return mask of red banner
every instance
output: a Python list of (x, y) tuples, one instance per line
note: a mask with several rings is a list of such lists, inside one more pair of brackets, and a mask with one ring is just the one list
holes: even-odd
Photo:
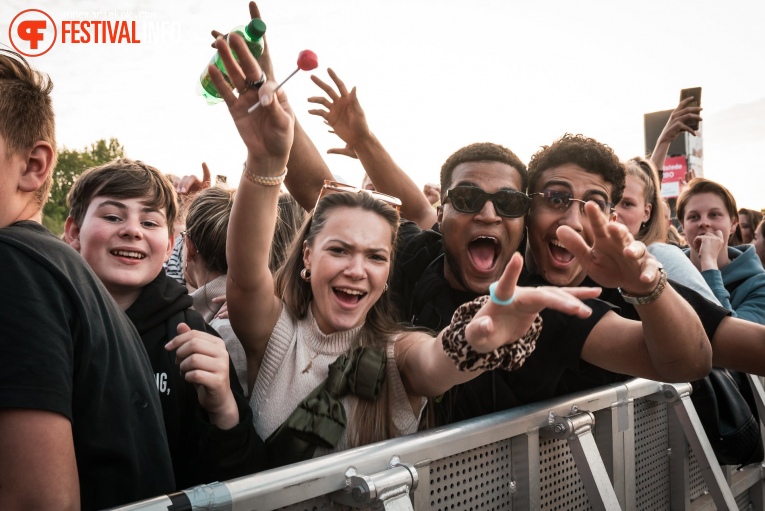
[(666, 158), (664, 165), (661, 194), (663, 198), (670, 198), (678, 196), (684, 184), (687, 171), (687, 163), (685, 155)]

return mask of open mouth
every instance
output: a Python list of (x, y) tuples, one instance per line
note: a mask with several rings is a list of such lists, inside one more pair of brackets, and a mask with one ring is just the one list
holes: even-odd
[(145, 259), (146, 255), (142, 253), (134, 251), (117, 250), (113, 250), (109, 252), (115, 256), (131, 259), (138, 260)]
[(500, 250), (500, 246), (499, 242), (496, 238), (489, 236), (479, 236), (468, 243), (468, 253), (472, 263), (479, 270), (484, 272), (493, 270), (496, 265)]
[(347, 288), (343, 288), (333, 287), (333, 291), (335, 295), (341, 303), (348, 305), (354, 305), (356, 304), (368, 294), (368, 293), (357, 290)]
[(560, 241), (556, 239), (551, 241), (548, 246), (553, 260), (559, 263), (563, 264), (567, 264), (571, 262), (574, 258), (573, 254), (566, 249)]

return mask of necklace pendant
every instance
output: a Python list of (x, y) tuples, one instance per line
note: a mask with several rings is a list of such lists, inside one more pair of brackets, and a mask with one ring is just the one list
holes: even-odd
[(308, 372), (311, 368), (313, 363), (313, 359), (311, 359), (307, 365), (302, 371), (302, 374), (304, 374)]

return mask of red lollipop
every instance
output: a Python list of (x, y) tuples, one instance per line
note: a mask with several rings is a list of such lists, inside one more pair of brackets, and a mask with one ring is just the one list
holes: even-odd
[(318, 68), (318, 57), (313, 51), (309, 50), (304, 50), (299, 53), (297, 63), (299, 70), (309, 71)]
[[(275, 88), (274, 93), (280, 89), (286, 82), (300, 70), (309, 71), (318, 67), (318, 57), (312, 50), (304, 50), (299, 53), (297, 62), (298, 68), (293, 72)], [(248, 113), (251, 113), (259, 107), (260, 103), (259, 101), (248, 109)]]

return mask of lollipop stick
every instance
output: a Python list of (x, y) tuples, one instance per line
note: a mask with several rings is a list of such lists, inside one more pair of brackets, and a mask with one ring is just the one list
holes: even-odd
[[(294, 71), (277, 86), (274, 90), (274, 94), (293, 76), (301, 69), (299, 68), (298, 68)], [(260, 101), (259, 101), (253, 105), (249, 108), (248, 109), (248, 114), (254, 112), (260, 105)]]

